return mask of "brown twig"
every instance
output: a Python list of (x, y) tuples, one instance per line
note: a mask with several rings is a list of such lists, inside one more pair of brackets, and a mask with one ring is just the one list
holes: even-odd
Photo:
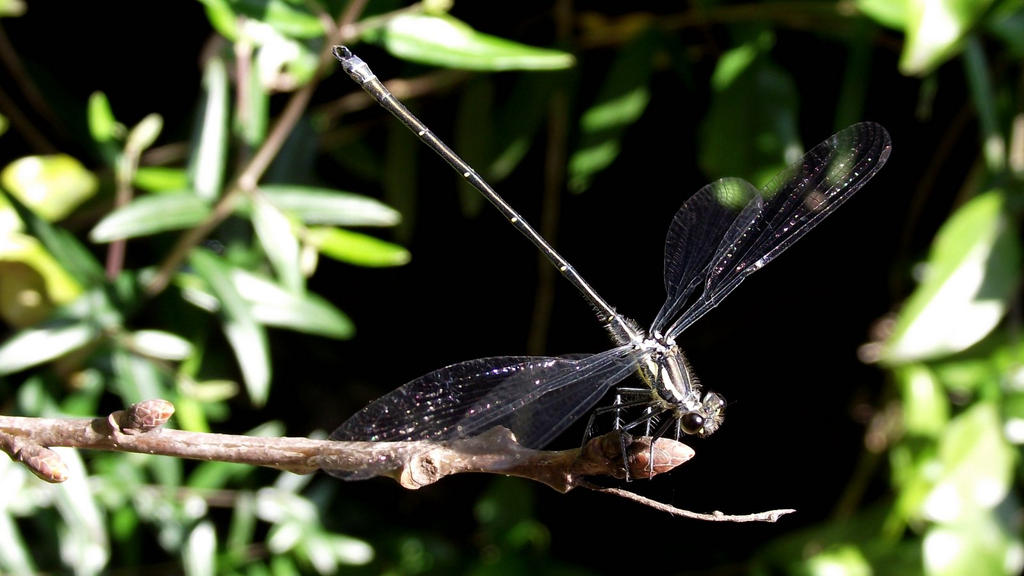
[(739, 516), (694, 513), (669, 506), (620, 489), (604, 488), (591, 484), (586, 478), (602, 476), (625, 478), (627, 465), (631, 479), (646, 479), (669, 471), (688, 461), (695, 454), (689, 446), (667, 438), (630, 438), (615, 432), (594, 438), (581, 448), (561, 451), (532, 450), (519, 445), (509, 430), (498, 427), (478, 436), (444, 442), (424, 441), (394, 442), (347, 442), (301, 438), (272, 438), (191, 432), (161, 429), (174, 412), (172, 404), (164, 400), (148, 400), (103, 418), (83, 419), (0, 417), (0, 448), (43, 480), (60, 483), (68, 478), (67, 468), (50, 446), (152, 454), (200, 460), (240, 463), (306, 474), (322, 469), (342, 478), (357, 479), (381, 476), (393, 478), (405, 488), (417, 489), (456, 473), (487, 473), (517, 476), (541, 482), (563, 493), (581, 487), (623, 497), (678, 516), (711, 521), (774, 521), (792, 510), (779, 510)]

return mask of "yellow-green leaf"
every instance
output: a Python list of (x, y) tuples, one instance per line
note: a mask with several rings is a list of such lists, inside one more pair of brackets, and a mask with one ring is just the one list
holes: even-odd
[(362, 266), (375, 267), (404, 265), (410, 260), (411, 256), (405, 248), (379, 239), (371, 236), (337, 228), (311, 228), (308, 233), (306, 240), (316, 247), (323, 255), (348, 263)]
[(38, 215), (49, 221), (62, 219), (95, 194), (98, 184), (98, 179), (73, 157), (63, 154), (23, 157), (7, 165), (0, 174), (0, 184)]

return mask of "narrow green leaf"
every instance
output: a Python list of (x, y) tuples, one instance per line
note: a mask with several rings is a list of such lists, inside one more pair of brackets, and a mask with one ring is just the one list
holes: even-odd
[(215, 555), (217, 544), (216, 535), (212, 521), (204, 520), (196, 525), (191, 531), (182, 549), (183, 568), (186, 576), (213, 576), (215, 572)]
[(125, 149), (131, 152), (136, 157), (151, 146), (159, 136), (163, 127), (163, 120), (160, 115), (154, 113), (146, 116), (135, 126), (131, 129), (126, 139)]
[(962, 576), (968, 574), (978, 574), (1005, 575), (1020, 574), (1022, 569), (1021, 546), (1016, 528), (1008, 525), (998, 514), (978, 512), (952, 525), (941, 524), (930, 527), (925, 535), (921, 548), (924, 571), (928, 576)]
[(219, 196), (224, 175), (227, 149), (228, 131), (228, 77), (225, 63), (220, 57), (214, 57), (209, 60), (203, 76), (203, 101), (196, 122), (196, 137), (193, 144), (189, 164), (189, 172), (194, 190), (199, 197), (208, 201)]
[(998, 173), (1005, 168), (1006, 158), (1006, 144), (999, 128), (999, 116), (987, 60), (980, 39), (973, 35), (966, 39), (963, 61), (968, 85), (974, 106), (979, 116), (985, 163), (991, 172)]
[(171, 230), (186, 229), (197, 225), (210, 215), (211, 210), (208, 204), (197, 196), (186, 193), (142, 196), (104, 216), (91, 231), (89, 237), (91, 241), (100, 243), (154, 234)]
[[(15, 522), (4, 506), (0, 511), (0, 540), (6, 544), (0, 547), (0, 570), (15, 576), (35, 576), (38, 572), (32, 561), (32, 555)], [(0, 475), (7, 475), (12, 467), (19, 465), (12, 461), (0, 464)], [(4, 486), (6, 494), (16, 494), (18, 490), (8, 490), (8, 486)]]
[(645, 110), (650, 98), (649, 83), (654, 53), (660, 43), (656, 34), (652, 32), (638, 35), (618, 53), (593, 103), (582, 115), (580, 121), (580, 143), (570, 157), (568, 167), (568, 183), (571, 191), (580, 192), (586, 189), (595, 175), (609, 166), (619, 154), (621, 140), (627, 127), (636, 122)]
[(154, 398), (164, 398), (168, 396), (169, 389), (162, 380), (161, 371), (151, 360), (141, 357), (122, 349), (118, 349), (113, 352), (113, 365), (115, 377), (114, 385), (117, 393), (126, 405)]
[(399, 266), (408, 263), (411, 257), (408, 251), (403, 247), (366, 235), (338, 228), (311, 228), (307, 235), (307, 240), (326, 256), (352, 264), (371, 267), (392, 266)]
[(54, 221), (62, 219), (95, 194), (98, 187), (98, 179), (73, 157), (62, 154), (41, 156), (31, 156), (23, 157), (7, 165), (0, 173), (0, 184), (11, 194), (37, 214), (48, 221)]
[(242, 297), (236, 289), (231, 279), (232, 267), (219, 257), (204, 249), (194, 249), (190, 257), (190, 263), (198, 275), (203, 278), (219, 301), (223, 330), (236, 355), (250, 399), (256, 406), (264, 405), (269, 392), (270, 374), (270, 362), (265, 331), (257, 323)]
[(257, 61), (250, 53), (249, 72), (246, 85), (244, 86), (247, 96), (245, 107), (241, 106), (236, 110), (238, 129), (245, 144), (254, 149), (258, 148), (263, 142), (266, 136), (269, 119), (269, 109), (270, 89), (264, 86), (262, 78), (264, 72), (262, 67), (256, 65)]
[(55, 359), (86, 345), (98, 336), (98, 331), (92, 324), (81, 322), (72, 322), (62, 321), (49, 323), (45, 325), (20, 331), (0, 346), (0, 375), (8, 374)]
[(138, 330), (130, 335), (130, 344), (133, 349), (145, 355), (156, 358), (174, 361), (183, 360), (192, 353), (192, 344), (184, 338), (168, 332), (157, 330)]
[(903, 430), (907, 435), (933, 438), (939, 436), (946, 426), (950, 416), (950, 402), (935, 375), (926, 367), (919, 364), (912, 364), (897, 370), (896, 375), (899, 383), (903, 409)]
[(858, 11), (886, 27), (902, 31), (906, 26), (909, 16), (910, 5), (914, 0), (855, 0), (855, 6)]
[(133, 185), (141, 189), (152, 192), (178, 192), (188, 189), (188, 173), (180, 168), (174, 168), (158, 166), (139, 166), (134, 174)]
[(429, 65), (472, 70), (498, 71), (503, 70), (545, 70), (562, 69), (574, 66), (575, 60), (571, 54), (560, 51), (529, 46), (475, 31), (468, 25), (448, 15), (404, 14), (388, 20), (383, 28), (370, 29), (364, 35), (364, 39), (380, 44), (395, 56), (411, 61)]
[(109, 101), (104, 93), (96, 91), (92, 93), (89, 98), (87, 108), (87, 118), (90, 134), (96, 143), (103, 143), (111, 141), (116, 135), (119, 129), (118, 124), (113, 114)]
[(274, 185), (262, 185), (260, 189), (271, 203), (282, 211), (293, 215), (305, 224), (321, 224), (345, 226), (394, 226), (402, 219), (399, 212), (375, 199), (348, 192), (294, 185), (272, 184)]
[(74, 567), (77, 574), (99, 574), (105, 568), (110, 556), (110, 546), (106, 526), (102, 519), (96, 499), (97, 494), (90, 486), (89, 475), (77, 451), (71, 448), (53, 447), (69, 470), (69, 479), (55, 486), (55, 503), (66, 531), (60, 540), (61, 548), (60, 553), (65, 562)]
[(296, 293), (285, 290), (271, 281), (236, 268), (232, 274), (232, 280), (237, 290), (247, 302), (256, 321), (262, 324), (286, 328), (301, 332), (341, 339), (350, 338), (354, 333), (354, 326), (349, 318), (322, 297), (310, 292)]
[(257, 199), (254, 206), (252, 221), (261, 245), (266, 255), (282, 284), (291, 292), (300, 293), (304, 291), (304, 282), (299, 266), (299, 242), (292, 230), (292, 226), (287, 217), (272, 204), (261, 199)]
[[(705, 173), (712, 178), (731, 176), (743, 177), (760, 187), (799, 156), (801, 148), (798, 137), (796, 115), (799, 98), (794, 82), (788, 73), (769, 59), (768, 53), (773, 41), (769, 33), (763, 33), (754, 39), (730, 51), (723, 56), (715, 73), (715, 91), (709, 112), (701, 128), (701, 146), (698, 161)], [(741, 68), (727, 72), (719, 72), (726, 66), (737, 67), (737, 60), (745, 63)], [(734, 52), (746, 54), (752, 51), (756, 53), (755, 57), (733, 56)], [(749, 94), (758, 94), (757, 98), (751, 99)]]
[(950, 217), (938, 232), (927, 261), (924, 279), (909, 299), (898, 317), (883, 355), (885, 361), (895, 363), (931, 358), (962, 351), (980, 340), (996, 326), (1005, 313), (1020, 279), (1020, 249), (1015, 228), (1006, 211), (1004, 194), (1000, 191), (990, 191), (971, 200)]

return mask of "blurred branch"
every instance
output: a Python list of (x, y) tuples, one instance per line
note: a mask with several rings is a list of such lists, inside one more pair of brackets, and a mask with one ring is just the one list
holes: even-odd
[(694, 513), (662, 504), (624, 490), (599, 487), (588, 482), (585, 477), (608, 476), (623, 479), (628, 465), (630, 478), (643, 479), (670, 471), (693, 457), (694, 451), (686, 445), (670, 439), (630, 438), (615, 431), (592, 439), (581, 448), (561, 451), (532, 450), (519, 445), (510, 431), (498, 427), (478, 436), (444, 442), (422, 441), (396, 442), (348, 442), (302, 438), (274, 438), (192, 432), (161, 429), (173, 413), (172, 403), (160, 399), (141, 402), (105, 418), (83, 419), (0, 417), (0, 448), (43, 480), (60, 483), (68, 478), (67, 468), (50, 448), (54, 446), (161, 455), (198, 460), (239, 463), (307, 474), (323, 469), (342, 474), (352, 473), (361, 478), (388, 476), (410, 490), (423, 487), (450, 475), (462, 473), (485, 473), (518, 476), (540, 482), (564, 493), (578, 486), (620, 496), (678, 516), (713, 521), (775, 521), (790, 510), (782, 510), (739, 516)]

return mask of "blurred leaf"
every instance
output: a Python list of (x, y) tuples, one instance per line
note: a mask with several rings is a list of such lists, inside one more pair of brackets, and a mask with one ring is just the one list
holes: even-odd
[(227, 150), (228, 130), (228, 79), (225, 62), (220, 57), (213, 57), (207, 63), (203, 78), (203, 98), (200, 115), (196, 119), (196, 136), (192, 146), (188, 169), (195, 193), (202, 199), (209, 201), (219, 196), (224, 175)]
[(242, 87), (246, 92), (245, 106), (239, 106), (236, 110), (238, 130), (244, 143), (252, 149), (258, 148), (266, 136), (269, 119), (269, 109), (270, 90), (265, 86), (262, 79), (263, 70), (257, 63), (250, 52), (249, 57), (247, 83)]
[(305, 3), (286, 0), (245, 0), (239, 1), (217, 0), (201, 0), (206, 7), (208, 16), (219, 33), (232, 40), (237, 39), (237, 21), (251, 19), (270, 26), (285, 35), (297, 38), (318, 38), (324, 36), (324, 25)]
[(494, 150), (493, 159), (487, 173), (495, 181), (500, 181), (507, 177), (529, 151), (531, 142), (547, 118), (549, 102), (556, 91), (565, 87), (567, 72), (556, 76), (552, 74), (518, 74), (511, 92), (500, 108), (495, 119), (494, 137), (490, 145)]
[(62, 356), (86, 345), (99, 335), (96, 327), (90, 323), (80, 322), (54, 321), (37, 327), (22, 330), (0, 345), (0, 375), (12, 373)]
[(375, 199), (348, 192), (294, 185), (262, 185), (260, 189), (271, 203), (282, 211), (293, 215), (306, 224), (324, 224), (344, 226), (392, 226), (398, 223), (401, 217), (397, 211)]
[(255, 199), (252, 222), (263, 250), (281, 282), (291, 292), (300, 293), (304, 291), (305, 285), (299, 266), (299, 242), (292, 230), (291, 223), (285, 215), (272, 204), (261, 199)]
[(9, 125), (9, 121), (6, 116), (0, 113), (0, 136), (7, 132)]
[(649, 84), (654, 55), (660, 44), (657, 36), (650, 32), (639, 35), (621, 49), (617, 55), (593, 103), (580, 117), (580, 141), (570, 157), (568, 165), (568, 184), (571, 191), (580, 192), (586, 189), (595, 175), (609, 166), (619, 154), (622, 136), (627, 128), (638, 120), (646, 108), (650, 98)]
[(157, 330), (139, 330), (129, 335), (131, 346), (134, 350), (151, 357), (173, 361), (182, 360), (192, 353), (192, 344), (187, 340), (169, 332)]
[[(712, 178), (731, 176), (745, 178), (760, 187), (798, 158), (800, 150), (796, 117), (799, 95), (789, 74), (770, 60), (767, 53), (773, 42), (770, 34), (762, 33), (757, 38), (730, 50), (721, 57), (712, 78), (713, 92), (711, 106), (701, 128), (701, 143), (698, 161), (705, 174)], [(752, 100), (750, 94), (758, 94)]]
[(993, 0), (909, 0), (906, 13), (905, 42), (899, 65), (900, 71), (905, 75), (925, 76), (959, 51), (962, 38), (973, 27), (988, 8)]
[(986, 27), (992, 35), (1002, 41), (1005, 46), (1014, 57), (1019, 58), (1024, 57), (1024, 14), (1019, 3), (1011, 2), (1003, 2), (994, 8), (992, 12), (986, 20)]
[(186, 190), (188, 186), (188, 175), (183, 169), (158, 166), (139, 166), (134, 174), (133, 185), (141, 189), (152, 192), (162, 192), (173, 191), (177, 193)]
[(139, 402), (143, 400), (168, 397), (169, 388), (161, 381), (161, 370), (149, 359), (140, 357), (121, 349), (116, 349), (112, 354), (112, 364), (115, 377), (114, 384), (116, 393), (120, 396), (126, 405)]
[(905, 28), (908, 18), (908, 13), (910, 9), (910, 5), (914, 0), (854, 0), (857, 10), (880, 24), (893, 29), (902, 30)]
[(952, 525), (933, 526), (925, 536), (923, 548), (926, 573), (930, 576), (959, 576), (967, 574), (1008, 575), (1020, 574), (1022, 568), (1019, 538), (1015, 538), (1006, 526), (1002, 526), (993, 514), (975, 513), (971, 517)]
[(909, 299), (897, 319), (883, 357), (885, 361), (897, 363), (939, 356), (963, 350), (980, 340), (996, 326), (1002, 317), (1019, 281), (1020, 248), (1017, 243), (1017, 233), (1005, 211), (1005, 197), (1001, 191), (990, 191), (971, 200), (956, 211), (939, 230), (929, 255), (924, 279)]
[(216, 533), (212, 522), (207, 520), (199, 523), (192, 529), (182, 549), (183, 568), (185, 576), (213, 576), (215, 572), (215, 555), (217, 547)]
[[(33, 576), (38, 574), (37, 570), (32, 561), (30, 551), (19, 531), (17, 525), (11, 515), (4, 509), (0, 509), (0, 541), (4, 542), (4, 546), (0, 546), (0, 570), (13, 576)], [(17, 466), (12, 462), (6, 462), (0, 465), (0, 474), (6, 473), (8, 469)], [(5, 493), (12, 494), (19, 493), (19, 490), (5, 490)]]
[(571, 54), (560, 51), (529, 46), (475, 31), (468, 25), (448, 15), (403, 14), (388, 20), (383, 28), (370, 28), (362, 38), (381, 45), (395, 56), (410, 61), (428, 65), (471, 70), (493, 71), (508, 70), (543, 70), (562, 69), (574, 66), (575, 60)]
[(151, 146), (159, 136), (163, 126), (163, 118), (158, 114), (149, 114), (137, 124), (129, 131), (125, 145), (126, 151), (131, 151), (136, 157)]
[(938, 437), (945, 427), (949, 419), (950, 405), (945, 393), (930, 370), (923, 365), (912, 364), (899, 369), (896, 373), (900, 386), (903, 409), (903, 428), (906, 434), (914, 436)]
[(31, 156), (23, 157), (7, 165), (0, 173), (0, 182), (5, 189), (41, 217), (49, 221), (59, 220), (65, 217), (85, 201), (94, 195), (98, 186), (97, 178), (87, 170), (73, 157), (62, 154), (44, 156)]
[(935, 485), (923, 503), (922, 511), (926, 517), (941, 523), (959, 522), (984, 510), (991, 510), (1005, 498), (1010, 488), (1017, 454), (1003, 437), (1001, 423), (996, 407), (989, 403), (978, 403), (952, 419), (940, 439), (938, 456), (942, 469)]
[(119, 126), (113, 114), (109, 101), (104, 93), (98, 91), (91, 94), (88, 101), (87, 117), (90, 134), (97, 143), (104, 143), (112, 141), (123, 127)]
[(74, 567), (75, 574), (82, 575), (100, 574), (109, 560), (110, 549), (106, 526), (102, 519), (95, 497), (95, 493), (90, 487), (88, 473), (77, 451), (71, 448), (53, 447), (69, 470), (69, 479), (56, 486), (55, 503), (63, 521), (60, 540), (61, 550), (61, 557), (68, 566)]
[[(45, 281), (46, 296), (55, 303), (60, 304), (68, 303), (81, 293), (81, 287), (39, 242), (33, 237), (18, 233), (13, 233), (6, 235), (0, 234), (0, 263), (5, 262), (22, 264), (30, 267)], [(0, 278), (1, 283), (6, 278)]]
[(803, 571), (809, 575), (850, 576), (871, 576), (873, 572), (871, 565), (860, 549), (852, 545), (844, 545), (837, 548), (825, 550), (813, 555), (804, 562)]
[(23, 0), (0, 0), (0, 17), (17, 17), (23, 15), (26, 10), (26, 5)]
[(211, 213), (211, 208), (205, 201), (194, 195), (187, 193), (141, 196), (134, 199), (129, 203), (114, 210), (101, 219), (91, 231), (89, 237), (91, 241), (100, 243), (155, 234), (162, 232), (191, 228), (203, 222)]
[[(460, 156), (470, 165), (480, 170), (489, 163), (491, 155), (491, 143), (493, 139), (491, 119), (495, 117), (493, 108), (495, 99), (493, 79), (482, 75), (470, 79), (461, 92), (457, 113), (454, 140), (454, 148), (461, 151)], [(469, 217), (477, 216), (487, 200), (463, 177), (457, 184), (462, 214)], [(485, 171), (481, 176), (488, 181), (490, 175)]]
[(221, 318), (224, 332), (236, 355), (249, 396), (254, 405), (261, 406), (265, 403), (269, 391), (270, 373), (270, 362), (265, 331), (258, 324), (231, 280), (232, 268), (218, 256), (204, 249), (194, 249), (190, 257), (190, 263), (198, 275), (203, 278), (220, 303)]
[(317, 227), (308, 229), (306, 240), (317, 248), (323, 254), (331, 258), (351, 264), (370, 267), (387, 266), (399, 266), (408, 263), (411, 257), (408, 251), (403, 247), (366, 235), (338, 228), (329, 228)]
[(237, 290), (250, 306), (253, 317), (262, 324), (287, 328), (301, 332), (342, 339), (351, 337), (355, 331), (351, 320), (322, 297), (312, 293), (297, 294), (284, 290), (274, 283), (255, 275), (236, 268), (232, 274), (232, 280)]

